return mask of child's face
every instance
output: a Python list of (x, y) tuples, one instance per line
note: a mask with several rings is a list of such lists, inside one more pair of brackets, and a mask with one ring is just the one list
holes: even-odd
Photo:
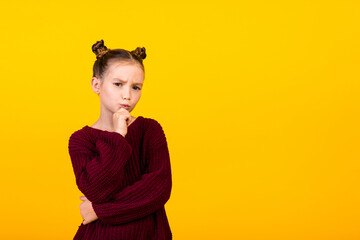
[(130, 112), (134, 109), (141, 96), (142, 89), (144, 80), (144, 72), (138, 64), (115, 62), (110, 64), (107, 70), (103, 80), (103, 84), (100, 86), (99, 84), (99, 95), (101, 104), (108, 109), (113, 113), (117, 111), (121, 108), (120, 104), (126, 104), (131, 106), (126, 109)]

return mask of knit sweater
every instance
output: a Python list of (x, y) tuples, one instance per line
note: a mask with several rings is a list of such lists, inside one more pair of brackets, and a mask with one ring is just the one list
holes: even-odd
[(172, 239), (172, 234), (167, 217), (164, 206), (170, 197), (172, 186), (172, 179), (169, 153), (166, 138), (162, 126), (154, 119), (138, 116), (128, 127), (125, 137), (118, 133), (94, 128), (87, 125), (70, 135), (68, 148), (78, 188), (92, 204), (94, 211), (99, 218), (86, 225), (80, 224), (73, 240), (165, 240)]

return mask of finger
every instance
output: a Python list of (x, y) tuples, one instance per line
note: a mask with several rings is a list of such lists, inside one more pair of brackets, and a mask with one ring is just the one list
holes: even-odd
[(80, 200), (85, 201), (87, 198), (84, 196), (80, 196)]
[(127, 111), (125, 108), (121, 107), (114, 113), (117, 113), (121, 115), (122, 114), (124, 114), (122, 113)]

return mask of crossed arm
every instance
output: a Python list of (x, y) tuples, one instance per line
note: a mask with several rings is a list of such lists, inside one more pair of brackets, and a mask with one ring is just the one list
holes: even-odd
[[(79, 198), (84, 201), (80, 207), (84, 220), (83, 224), (88, 224), (98, 218), (105, 223), (110, 224), (119, 224), (128, 222), (145, 216), (163, 207), (170, 197), (172, 185), (170, 159), (165, 135), (160, 125), (156, 122), (155, 126), (152, 128), (152, 132), (148, 131), (147, 135), (151, 137), (147, 143), (146, 158), (147, 165), (144, 173), (139, 180), (132, 184), (121, 189), (116, 188), (117, 182), (123, 179), (118, 175), (123, 175), (120, 168), (119, 172), (115, 174), (116, 178), (112, 178), (112, 184), (102, 184), (103, 188), (98, 189), (94, 192), (102, 191), (103, 199), (97, 199), (93, 196), (91, 200), (88, 195), (92, 191), (82, 192), (86, 195)], [(125, 161), (130, 156), (123, 152), (122, 158), (113, 160), (116, 162)], [(83, 183), (82, 189), (87, 190), (91, 186), (91, 182)], [(129, 150), (126, 146), (123, 150)], [(111, 179), (111, 175), (107, 177)], [(103, 179), (107, 179), (104, 175)], [(119, 146), (116, 146), (117, 151)], [(102, 176), (101, 174), (96, 176)]]
[(114, 132), (101, 132), (95, 143), (98, 153), (94, 153), (91, 144), (82, 133), (77, 132), (72, 134), (69, 140), (69, 152), (78, 188), (92, 203), (99, 203), (104, 202), (110, 199), (113, 192), (120, 188), (123, 177), (124, 166), (130, 157), (132, 152), (132, 147), (121, 134)]

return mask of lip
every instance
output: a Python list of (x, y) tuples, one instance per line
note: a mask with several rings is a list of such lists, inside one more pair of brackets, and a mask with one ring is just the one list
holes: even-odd
[(125, 108), (129, 108), (131, 106), (124, 104), (120, 104), (121, 107)]

